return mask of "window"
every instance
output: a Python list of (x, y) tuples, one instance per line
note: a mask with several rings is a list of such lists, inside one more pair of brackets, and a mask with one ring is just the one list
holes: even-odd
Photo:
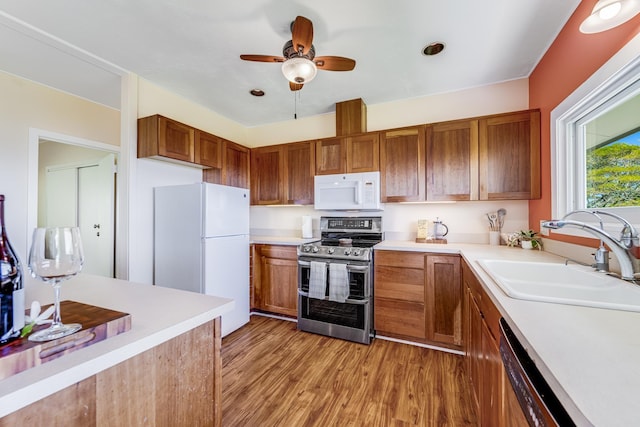
[[(640, 206), (640, 131), (636, 128), (631, 131), (592, 146), (587, 145), (585, 166), (586, 180), (586, 197), (585, 206), (589, 209), (612, 208), (630, 206)], [(640, 121), (640, 114), (633, 118)]]
[[(636, 225), (640, 224), (640, 58), (640, 34), (630, 42), (588, 80), (551, 112), (551, 122), (552, 218), (557, 219), (576, 209), (599, 209), (618, 214)], [(574, 234), (574, 230), (562, 229), (561, 233)], [(612, 230), (620, 231), (618, 224), (612, 224)]]

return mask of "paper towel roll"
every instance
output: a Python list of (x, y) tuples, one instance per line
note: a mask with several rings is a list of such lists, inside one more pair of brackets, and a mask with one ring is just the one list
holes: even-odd
[(313, 236), (312, 224), (312, 220), (311, 216), (303, 216), (302, 219), (302, 238), (312, 238)]

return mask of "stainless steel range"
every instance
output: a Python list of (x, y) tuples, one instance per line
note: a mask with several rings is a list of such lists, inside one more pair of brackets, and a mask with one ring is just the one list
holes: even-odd
[(383, 240), (381, 217), (320, 217), (321, 241), (298, 246), (298, 329), (366, 344), (370, 343), (374, 334), (373, 325), (373, 246)]

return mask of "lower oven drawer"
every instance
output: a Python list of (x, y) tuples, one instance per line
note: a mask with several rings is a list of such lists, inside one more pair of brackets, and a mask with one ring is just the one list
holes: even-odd
[(326, 300), (321, 300), (307, 297), (301, 295), (300, 301), (300, 317), (311, 320), (360, 329), (365, 328), (367, 321), (368, 302), (362, 304), (342, 303)]

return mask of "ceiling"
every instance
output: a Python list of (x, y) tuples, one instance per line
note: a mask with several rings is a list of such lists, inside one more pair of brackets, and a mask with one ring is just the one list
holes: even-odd
[[(0, 69), (116, 108), (120, 106), (119, 74), (126, 70), (248, 127), (291, 120), (296, 110), (298, 118), (333, 112), (336, 102), (359, 98), (370, 105), (458, 90), (527, 77), (578, 5), (580, 0), (458, 0), (350, 0), (244, 0), (240, 2), (203, 0), (56, 0), (0, 1)], [(314, 24), (314, 45), (318, 56), (336, 55), (356, 59), (356, 68), (349, 72), (319, 71), (315, 79), (298, 92), (291, 92), (278, 64), (241, 61), (239, 54), (282, 55), (283, 44), (291, 38), (290, 24), (298, 14), (309, 18)], [(445, 51), (429, 58), (421, 53), (424, 46), (435, 41), (445, 42)], [(265, 96), (256, 98), (248, 93), (255, 88), (263, 89)]]

